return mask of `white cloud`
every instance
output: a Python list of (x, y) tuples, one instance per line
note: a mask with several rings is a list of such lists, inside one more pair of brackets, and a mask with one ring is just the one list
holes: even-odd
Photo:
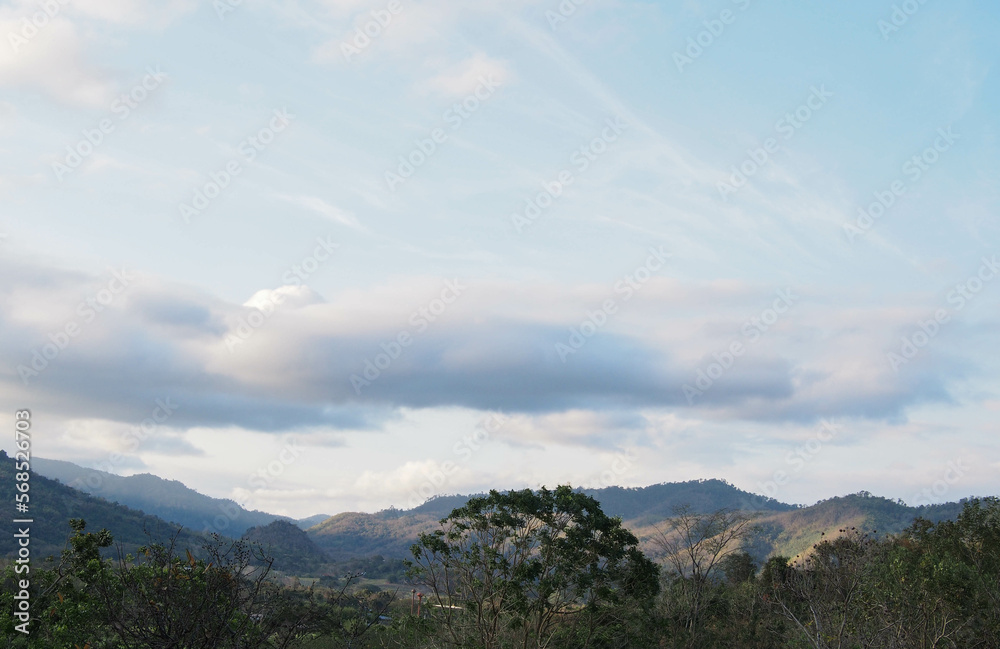
[(272, 311), (276, 305), (280, 308), (299, 308), (324, 302), (323, 298), (307, 286), (303, 285), (298, 286), (286, 285), (273, 289), (263, 289), (255, 293), (243, 306), (259, 309), (266, 312)]
[(31, 37), (17, 41), (17, 46), (6, 44), (0, 48), (0, 85), (14, 86), (34, 91), (62, 103), (87, 107), (108, 107), (113, 97), (114, 86), (109, 75), (87, 61), (86, 45), (75, 24), (62, 15), (56, 15), (40, 27), (25, 31), (23, 20), (30, 13), (27, 7), (0, 8), (0, 34), (35, 34)]

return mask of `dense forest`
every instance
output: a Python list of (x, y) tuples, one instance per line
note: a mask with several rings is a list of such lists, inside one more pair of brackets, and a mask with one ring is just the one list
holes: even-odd
[[(150, 648), (402, 648), (465, 647), (481, 649), (532, 648), (869, 648), (1000, 647), (1000, 499), (968, 499), (955, 519), (934, 522), (919, 518), (898, 534), (846, 527), (820, 541), (795, 560), (776, 555), (759, 562), (750, 551), (762, 532), (757, 514), (728, 507), (705, 514), (682, 504), (652, 531), (644, 543), (588, 494), (561, 487), (555, 490), (496, 492), (472, 498), (443, 518), (436, 529), (421, 534), (407, 563), (375, 557), (336, 565), (339, 572), (309, 582), (279, 578), (267, 549), (278, 547), (284, 534), (310, 551), (304, 535), (290, 525), (262, 528), (238, 541), (216, 536), (197, 549), (183, 546), (188, 537), (157, 538), (131, 552), (115, 545), (112, 531), (91, 529), (83, 519), (69, 521), (69, 541), (58, 559), (32, 562), (29, 587), (22, 589), (12, 561), (5, 566), (0, 609), (0, 628), (10, 647)], [(25, 628), (17, 614), (26, 594), (32, 618)], [(372, 585), (371, 578), (384, 578), (383, 587)], [(640, 548), (656, 547), (655, 559)]]

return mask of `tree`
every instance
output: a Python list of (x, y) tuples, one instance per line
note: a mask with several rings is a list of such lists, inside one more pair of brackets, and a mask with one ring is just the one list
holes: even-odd
[(172, 647), (191, 649), (282, 649), (293, 645), (305, 631), (302, 609), (293, 606), (287, 595), (267, 579), (273, 561), (256, 546), (243, 540), (232, 541), (213, 534), (214, 542), (204, 547), (208, 560), (195, 558), (188, 550), (182, 555), (175, 548), (176, 537), (167, 545), (156, 543), (140, 548), (136, 557), (126, 555), (120, 546), (114, 568), (103, 564), (101, 578), (95, 582), (95, 594), (104, 606), (107, 624), (115, 633), (123, 649), (149, 649)]
[[(101, 550), (113, 544), (112, 535), (105, 529), (96, 533), (86, 532), (86, 522), (81, 519), (71, 519), (69, 523), (72, 533), (58, 561), (31, 565), (30, 573), (15, 573), (13, 567), (7, 569), (4, 576), (5, 586), (0, 593), (0, 633), (9, 638), (10, 647), (57, 647), (88, 646), (92, 649), (100, 649), (113, 646), (111, 633), (102, 623), (105, 618), (105, 608), (93, 593), (94, 584), (100, 579), (102, 567)], [(29, 577), (29, 588), (32, 616), (27, 635), (15, 631), (17, 620), (9, 616), (14, 609), (14, 595), (20, 591), (20, 580)]]
[(877, 541), (870, 535), (854, 528), (839, 530), (838, 537), (824, 540), (813, 546), (811, 553), (795, 566), (775, 567), (770, 600), (776, 608), (815, 649), (833, 649), (889, 647), (889, 627), (877, 619), (878, 612), (885, 608), (887, 583), (873, 568), (885, 563), (882, 559), (888, 546)]
[(422, 536), (412, 548), (415, 577), (431, 592), (430, 613), (444, 626), (449, 641), (456, 646), (495, 649), (508, 646), (546, 648), (556, 636), (572, 637), (573, 647), (591, 647), (599, 627), (620, 621), (623, 604), (652, 599), (658, 590), (658, 568), (638, 550), (636, 537), (622, 526), (620, 519), (606, 516), (594, 498), (573, 491), (568, 485), (552, 490), (491, 491), (488, 496), (474, 498), (441, 521), (441, 528)]
[(662, 551), (667, 569), (666, 575), (672, 596), (668, 600), (668, 618), (681, 627), (682, 643), (690, 647), (697, 646), (703, 616), (712, 599), (714, 573), (720, 568), (727, 557), (742, 550), (744, 543), (756, 530), (754, 523), (756, 515), (738, 510), (721, 509), (709, 514), (697, 514), (688, 505), (682, 505), (674, 509), (674, 515), (662, 526), (655, 526), (656, 532), (652, 540)]

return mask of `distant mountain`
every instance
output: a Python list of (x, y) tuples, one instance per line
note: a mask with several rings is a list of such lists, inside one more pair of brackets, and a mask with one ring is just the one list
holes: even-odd
[(318, 575), (323, 565), (330, 562), (326, 554), (319, 549), (302, 529), (293, 523), (285, 520), (276, 520), (264, 526), (254, 527), (246, 531), (242, 538), (260, 544), (265, 553), (274, 558), (273, 568), (287, 574), (296, 575)]
[(305, 530), (330, 518), (330, 515), (326, 514), (320, 514), (301, 519), (295, 521), (296, 525)]
[[(14, 460), (0, 448), (0, 484), (5, 485), (4, 514), (0, 523), (0, 534), (4, 540), (0, 547), (0, 555), (9, 557), (16, 554), (13, 536), (19, 526), (11, 521), (16, 518), (31, 518), (33, 522), (19, 527), (30, 527), (30, 546), (33, 558), (38, 561), (49, 555), (59, 557), (71, 532), (67, 522), (71, 518), (82, 518), (87, 522), (87, 532), (95, 532), (105, 528), (111, 531), (116, 543), (122, 543), (127, 551), (134, 552), (136, 548), (154, 541), (167, 543), (177, 533), (178, 527), (158, 517), (92, 496), (31, 471), (29, 480), (30, 488), (27, 514), (15, 513), (13, 494), (15, 481)], [(177, 538), (178, 547), (188, 549), (197, 554), (206, 541), (203, 536), (183, 529)]]
[[(149, 541), (142, 528), (149, 529), (157, 540), (165, 540), (176, 528), (162, 519), (166, 518), (198, 532), (219, 515), (231, 521), (225, 531), (231, 536), (242, 535), (269, 548), (279, 571), (302, 576), (317, 573), (333, 562), (344, 564), (379, 555), (387, 565), (406, 557), (420, 533), (436, 529), (438, 521), (469, 500), (468, 494), (436, 497), (411, 510), (389, 509), (374, 513), (345, 512), (331, 517), (315, 516), (296, 521), (257, 511), (247, 511), (231, 501), (204, 496), (179, 482), (145, 474), (123, 477), (88, 469), (69, 463), (35, 458), (32, 464), (41, 473), (32, 475), (31, 512), (37, 522), (32, 526), (32, 543), (37, 552), (58, 553), (65, 544), (69, 517), (83, 517), (92, 531), (105, 527), (132, 549)], [(881, 534), (902, 532), (918, 516), (934, 521), (956, 518), (963, 505), (959, 503), (914, 507), (864, 493), (825, 500), (809, 507), (790, 505), (745, 492), (724, 481), (715, 479), (659, 484), (641, 488), (613, 487), (584, 491), (598, 500), (607, 514), (618, 516), (640, 538), (643, 550), (656, 559), (657, 548), (650, 540), (658, 526), (671, 516), (677, 506), (688, 505), (695, 513), (708, 513), (723, 508), (757, 512), (760, 531), (751, 550), (758, 560), (777, 554), (794, 557), (808, 551), (824, 535), (828, 537), (851, 527)], [(200, 548), (203, 538), (186, 530), (178, 540), (184, 547)], [(12, 480), (13, 461), (4, 454), (0, 459), (0, 480)], [(9, 515), (0, 530), (9, 531)], [(70, 487), (92, 492), (98, 499)], [(41, 476), (56, 477), (67, 485)], [(153, 517), (133, 508), (146, 509)]]
[(404, 558), (409, 556), (409, 549), (421, 533), (434, 529), (442, 516), (437, 512), (405, 513), (400, 510), (385, 510), (374, 514), (349, 512), (336, 515), (307, 530), (309, 537), (334, 560), (338, 562), (375, 555), (382, 555), (388, 558)]
[[(341, 513), (307, 530), (310, 537), (337, 561), (379, 554), (389, 558), (409, 557), (409, 549), (421, 532), (430, 531), (455, 508), (463, 506), (472, 496), (451, 495), (434, 498), (411, 510), (388, 509), (373, 514), (361, 513)], [(704, 513), (723, 508), (743, 509), (773, 513), (794, 511), (797, 507), (745, 492), (722, 480), (713, 479), (659, 484), (641, 488), (613, 487), (583, 491), (599, 501), (607, 514), (621, 517), (627, 526), (638, 528), (662, 521), (671, 515), (675, 507), (684, 504), (690, 505), (693, 511)]]
[(645, 521), (661, 521), (673, 515), (674, 508), (686, 504), (693, 512), (704, 513), (725, 509), (771, 512), (785, 512), (797, 510), (797, 506), (786, 504), (770, 498), (765, 498), (742, 490), (721, 479), (707, 479), (673, 483), (663, 483), (641, 488), (625, 488), (616, 486), (593, 490), (583, 491), (600, 502), (604, 512), (635, 524), (640, 524)]
[(828, 537), (837, 536), (839, 529), (852, 527), (879, 535), (900, 533), (918, 517), (936, 522), (947, 519), (954, 520), (962, 510), (962, 502), (956, 502), (918, 507), (912, 507), (884, 498), (862, 492), (857, 494), (825, 500), (808, 507), (762, 517), (759, 523), (761, 527), (760, 544), (755, 553), (759, 559), (775, 553), (794, 558), (808, 551), (824, 535)]
[[(175, 480), (168, 480), (149, 474), (141, 474), (125, 477), (93, 469), (84, 468), (70, 462), (33, 457), (32, 468), (40, 474), (95, 496), (141, 510), (196, 531), (208, 530), (236, 538), (251, 527), (265, 525), (279, 519), (292, 520), (287, 518), (255, 510), (247, 510), (231, 500), (214, 498), (202, 494)], [(327, 516), (306, 518), (310, 527)]]
[[(724, 508), (757, 512), (760, 531), (751, 552), (759, 561), (776, 554), (794, 557), (808, 551), (823, 536), (836, 536), (839, 529), (853, 527), (882, 534), (899, 534), (919, 516), (934, 521), (956, 518), (962, 507), (961, 503), (913, 507), (864, 493), (829, 499), (808, 507), (790, 505), (745, 492), (721, 480), (697, 480), (679, 483), (665, 483), (642, 488), (614, 487), (584, 491), (599, 501), (607, 514), (621, 517), (625, 525), (640, 538), (643, 550), (656, 559), (658, 549), (651, 539), (657, 526), (673, 515), (675, 506), (688, 505), (694, 513), (708, 513)], [(433, 499), (411, 510), (388, 509), (373, 514), (359, 513), (339, 514), (309, 529), (308, 533), (317, 545), (339, 561), (380, 554), (387, 558), (405, 558), (421, 532), (435, 529), (439, 520), (472, 497), (452, 495)]]

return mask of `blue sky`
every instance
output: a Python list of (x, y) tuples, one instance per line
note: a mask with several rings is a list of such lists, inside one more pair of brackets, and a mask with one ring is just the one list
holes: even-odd
[(0, 350), (0, 407), (34, 410), (36, 454), (127, 473), (151, 472), (260, 509), (295, 515), (409, 505), (427, 495), (558, 483), (631, 485), (716, 476), (793, 503), (863, 490), (916, 503), (996, 493), (998, 393), (998, 168), (997, 9), (972, 2), (846, 2), (820, 7), (790, 2), (432, 1), (220, 2), (112, 0), (17, 2), (0, 4)]

